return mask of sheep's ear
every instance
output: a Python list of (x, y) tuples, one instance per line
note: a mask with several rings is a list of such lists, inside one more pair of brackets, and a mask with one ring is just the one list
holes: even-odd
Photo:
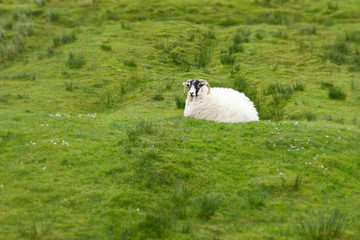
[(189, 86), (189, 83), (187, 82), (183, 82), (183, 85), (186, 86), (184, 87)]

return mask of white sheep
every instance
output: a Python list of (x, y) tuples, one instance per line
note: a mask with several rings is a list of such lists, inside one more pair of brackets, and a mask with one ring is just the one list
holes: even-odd
[(196, 80), (190, 79), (183, 83), (184, 87), (184, 94), (187, 86), (189, 88), (184, 113), (184, 117), (193, 117), (199, 119), (211, 120), (219, 122), (228, 122), (233, 123), (242, 122), (257, 121), (259, 120), (258, 113), (253, 103), (245, 94), (229, 88), (211, 88), (207, 81), (202, 79)]

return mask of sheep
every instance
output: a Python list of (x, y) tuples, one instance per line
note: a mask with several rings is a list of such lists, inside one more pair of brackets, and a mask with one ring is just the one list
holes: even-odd
[(212, 121), (233, 123), (244, 122), (257, 121), (259, 120), (258, 113), (253, 103), (246, 95), (230, 88), (210, 88), (210, 85), (205, 79), (195, 80), (190, 79), (183, 83), (184, 87), (184, 94), (188, 86), (189, 90), (185, 104), (184, 115), (186, 117), (193, 117), (199, 119), (212, 120)]

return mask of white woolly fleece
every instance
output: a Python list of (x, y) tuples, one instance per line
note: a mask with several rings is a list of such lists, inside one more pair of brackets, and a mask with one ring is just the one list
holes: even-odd
[(192, 98), (188, 95), (184, 112), (184, 117), (193, 117), (199, 119), (211, 120), (219, 122), (227, 122), (234, 123), (241, 122), (258, 121), (259, 119), (257, 111), (253, 103), (244, 94), (229, 88), (211, 88), (210, 92), (211, 93), (207, 94), (208, 88), (204, 85), (200, 90), (197, 97)]

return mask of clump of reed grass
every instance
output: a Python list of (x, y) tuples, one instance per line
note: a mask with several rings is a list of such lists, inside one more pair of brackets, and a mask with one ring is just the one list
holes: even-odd
[(220, 55), (220, 60), (222, 64), (227, 65), (233, 65), (235, 63), (235, 59), (236, 59), (234, 55), (231, 52), (225, 51)]
[(174, 98), (175, 103), (177, 108), (180, 109), (184, 109), (185, 107), (185, 98), (182, 96), (176, 95)]
[(341, 88), (335, 87), (333, 87), (329, 89), (329, 93), (328, 94), (329, 98), (334, 99), (345, 100), (347, 96), (347, 95)]
[(204, 68), (208, 66), (208, 65), (211, 61), (211, 55), (210, 51), (206, 48), (203, 48), (199, 50), (199, 51), (195, 56), (195, 65), (199, 68)]
[(164, 98), (163, 94), (160, 93), (156, 94), (151, 98), (156, 101), (160, 101), (164, 100)]
[(221, 204), (221, 201), (215, 195), (211, 194), (204, 194), (197, 198), (193, 204), (194, 211), (195, 211), (197, 216), (206, 220), (210, 219), (216, 212), (219, 208)]
[(68, 59), (65, 65), (71, 69), (78, 69), (83, 67), (86, 63), (83, 57), (77, 56), (75, 55), (71, 52), (69, 52), (68, 57)]
[(111, 51), (112, 49), (112, 47), (108, 45), (102, 44), (100, 48), (104, 51)]
[(124, 60), (123, 62), (124, 66), (131, 67), (137, 67), (137, 64), (135, 60)]
[(49, 22), (57, 22), (60, 18), (60, 14), (58, 10), (59, 9), (54, 8), (50, 8), (49, 10), (48, 8), (47, 14), (47, 18)]
[(306, 116), (307, 121), (315, 121), (317, 117), (316, 114), (310, 111), (309, 111), (305, 113), (305, 118)]
[(57, 47), (64, 44), (68, 44), (76, 41), (76, 37), (75, 33), (64, 33), (60, 36), (57, 36), (53, 37), (53, 41), (54, 47)]
[(344, 225), (345, 227), (346, 220), (343, 214), (338, 209), (334, 209), (331, 213), (327, 215), (322, 213), (316, 215), (316, 216), (312, 215), (305, 217), (301, 218), (299, 223), (300, 227), (301, 233), (309, 239), (314, 240), (327, 240), (336, 238), (341, 236), (344, 230)]
[(324, 61), (330, 60), (329, 61), (339, 65), (346, 63), (346, 58), (349, 53), (350, 53), (350, 49), (346, 41), (339, 41), (335, 43), (327, 46), (324, 54), (322, 58), (323, 58)]
[(302, 83), (298, 83), (298, 82), (293, 85), (293, 90), (296, 91), (304, 91), (305, 89), (305, 85)]
[(303, 27), (299, 29), (299, 34), (302, 35), (316, 35), (317, 33), (317, 27), (315, 26), (306, 26), (308, 27)]

